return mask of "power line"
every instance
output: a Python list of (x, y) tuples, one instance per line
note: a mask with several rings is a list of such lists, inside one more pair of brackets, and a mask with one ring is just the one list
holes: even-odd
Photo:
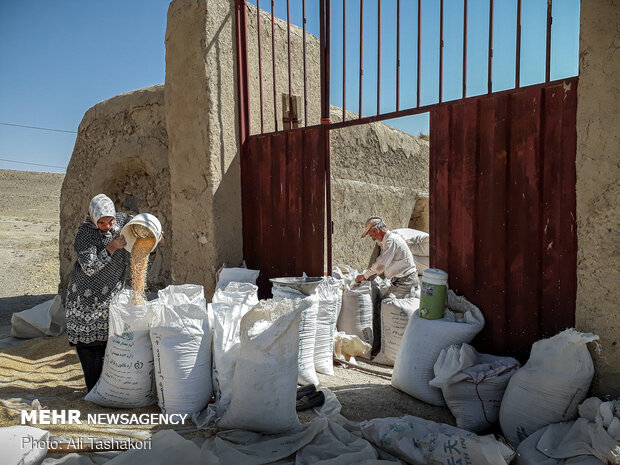
[(66, 170), (66, 167), (57, 166), (53, 165), (40, 164), (38, 163), (26, 162), (14, 160), (0, 158), (0, 161), (16, 163), (21, 164), (39, 166), (52, 168), (56, 168)]
[(78, 131), (74, 131), (55, 129), (47, 128), (30, 126), (15, 124), (0, 122), (0, 125), (10, 126), (17, 127), (33, 129), (51, 131), (55, 132), (70, 133), (76, 134), (77, 132)]

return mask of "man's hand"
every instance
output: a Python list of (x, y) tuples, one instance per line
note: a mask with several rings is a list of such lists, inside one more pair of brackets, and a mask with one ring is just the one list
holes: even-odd
[(127, 243), (123, 235), (119, 235), (114, 239), (110, 242), (106, 248), (110, 254), (111, 255), (113, 255), (115, 251), (124, 247), (128, 244)]
[(362, 275), (358, 275), (355, 280), (356, 283), (360, 283), (366, 279), (363, 274)]

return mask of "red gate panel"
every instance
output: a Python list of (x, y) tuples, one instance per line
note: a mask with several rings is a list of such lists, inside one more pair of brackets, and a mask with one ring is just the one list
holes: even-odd
[(532, 342), (574, 325), (576, 288), (576, 208), (575, 185), (577, 77), (558, 84), (537, 86), (470, 99), (434, 108), (431, 113), (430, 176), (431, 264), (449, 272), (450, 287), (480, 307), (486, 318), (485, 328), (475, 341), (478, 349), (492, 353), (527, 356)]
[(274, 277), (299, 276), (304, 272), (310, 276), (322, 276), (324, 271), (325, 179), (325, 127), (316, 127), (252, 136), (248, 137), (241, 151), (241, 174), (242, 188), (244, 257), (249, 267), (260, 270), (259, 284), (261, 297), (267, 296), (270, 288), (268, 279)]

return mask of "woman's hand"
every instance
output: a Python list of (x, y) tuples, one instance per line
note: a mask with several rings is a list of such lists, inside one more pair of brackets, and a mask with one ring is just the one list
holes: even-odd
[(127, 243), (123, 235), (119, 235), (110, 242), (106, 248), (110, 254), (111, 255), (112, 255), (116, 252), (115, 251), (124, 247), (128, 244)]

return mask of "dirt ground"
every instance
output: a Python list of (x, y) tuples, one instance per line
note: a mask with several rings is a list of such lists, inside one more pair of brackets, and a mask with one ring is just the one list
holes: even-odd
[[(3, 271), (0, 275), (0, 338), (10, 332), (10, 320), (12, 313), (27, 309), (56, 295), (59, 281), (58, 243), (59, 225), (59, 201), (63, 175), (58, 174), (0, 170), (0, 261)], [(356, 369), (337, 366), (335, 376), (319, 375), (320, 382), (336, 394), (342, 405), (342, 414), (353, 421), (381, 417), (411, 415), (454, 425), (454, 419), (447, 408), (436, 407), (425, 404), (393, 388), (390, 384), (391, 368), (360, 362), (360, 366), (383, 372), (383, 376), (366, 373)], [(13, 350), (19, 350), (17, 345)]]

